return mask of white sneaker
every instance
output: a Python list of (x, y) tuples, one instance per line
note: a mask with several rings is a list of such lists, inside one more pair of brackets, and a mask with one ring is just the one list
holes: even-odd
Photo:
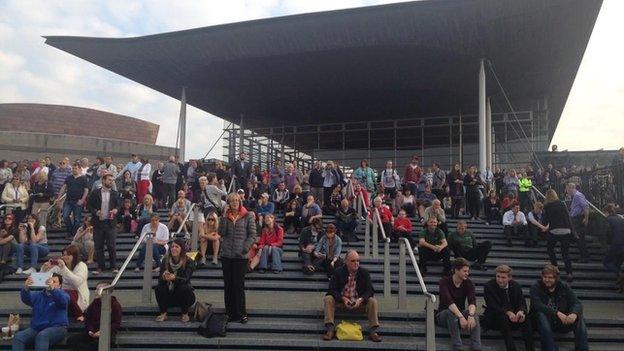
[(419, 247), (417, 246), (416, 245), (413, 249), (413, 253), (416, 254), (419, 252)]
[(33, 273), (37, 272), (36, 269), (35, 269), (31, 267), (31, 268), (28, 269), (22, 272), (24, 273), (22, 274), (29, 275)]
[(23, 269), (20, 267), (19, 269), (18, 267), (15, 273), (19, 275), (19, 274), (23, 274)]

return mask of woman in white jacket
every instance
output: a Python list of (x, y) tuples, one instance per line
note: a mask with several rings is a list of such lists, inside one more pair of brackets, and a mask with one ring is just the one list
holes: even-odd
[(81, 260), (79, 247), (75, 245), (69, 245), (63, 249), (61, 259), (51, 259), (47, 262), (43, 264), (41, 271), (46, 272), (59, 273), (63, 278), (62, 288), (70, 295), (70, 302), (68, 308), (69, 315), (74, 317), (79, 321), (84, 321), (83, 313), (89, 305), (88, 268), (86, 264)]

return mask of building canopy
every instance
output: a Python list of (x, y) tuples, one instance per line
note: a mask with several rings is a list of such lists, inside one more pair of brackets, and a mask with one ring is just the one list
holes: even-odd
[[(236, 124), (243, 114), (246, 128), (428, 116), (452, 115), (458, 112), (477, 113), (479, 59), (484, 58), (491, 62), (509, 97), (514, 101), (546, 98), (553, 127), (557, 123), (569, 93), (603, 0), (432, 0), (272, 18), (131, 38), (101, 38), (58, 36), (46, 36), (46, 43), (177, 99), (185, 86), (187, 103)], [(487, 94), (501, 98), (499, 89), (490, 78)]]

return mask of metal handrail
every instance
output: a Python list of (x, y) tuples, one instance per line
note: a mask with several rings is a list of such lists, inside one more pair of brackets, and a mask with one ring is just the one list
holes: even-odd
[(425, 284), (411, 245), (407, 238), (399, 238), (399, 287), (398, 310), (407, 310), (407, 286), (405, 254), (406, 247), (416, 273), (422, 293), (427, 297), (425, 305), (426, 317), (426, 351), (436, 351), (434, 311), (437, 299), (436, 296), (428, 291)]
[(21, 205), (16, 203), (11, 203), (7, 204), (1, 204), (0, 206), (0, 210), (6, 207), (8, 208), (12, 208), (21, 207)]
[[(605, 218), (608, 216), (597, 207), (588, 200), (586, 198), (586, 201), (590, 207)], [(534, 186), (532, 186), (532, 189), (538, 193), (544, 200), (546, 197), (541, 191)]]
[(230, 194), (234, 191), (233, 190), (232, 188), (235, 183), (236, 179), (237, 179), (236, 175), (232, 175), (232, 176), (227, 193)]
[(390, 238), (386, 236), (385, 230), (382, 224), (379, 212), (377, 208), (375, 208), (374, 216), (373, 221), (373, 258), (376, 259), (378, 258), (378, 240), (377, 233), (379, 229), (381, 229), (381, 233), (384, 240), (384, 297), (391, 298), (391, 288), (390, 265), (390, 249), (389, 245), (390, 241)]
[(196, 203), (192, 203), (192, 205), (185, 216), (185, 217), (180, 225), (180, 226), (176, 232), (171, 234), (170, 236), (172, 239), (178, 235), (184, 227), (185, 226), (188, 219), (193, 210), (197, 205)]

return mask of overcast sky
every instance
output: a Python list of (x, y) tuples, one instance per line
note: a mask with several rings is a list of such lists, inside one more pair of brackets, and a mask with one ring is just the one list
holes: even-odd
[[(44, 44), (43, 35), (68, 35), (110, 37), (131, 37), (268, 17), (387, 3), (397, 1), (353, 0), (269, 0), (181, 1), (157, 0), (57, 1), (0, 0), (0, 103), (19, 102), (62, 104), (94, 108), (147, 120), (161, 125), (157, 144), (174, 146), (180, 102), (99, 67)], [(605, 0), (553, 142), (562, 150), (613, 149), (624, 145), (624, 69), (622, 63), (624, 48), (621, 42), (624, 31), (624, 0)], [(187, 158), (202, 157), (221, 131), (222, 120), (189, 106), (188, 111)], [(220, 158), (221, 150), (218, 146), (211, 156)]]

